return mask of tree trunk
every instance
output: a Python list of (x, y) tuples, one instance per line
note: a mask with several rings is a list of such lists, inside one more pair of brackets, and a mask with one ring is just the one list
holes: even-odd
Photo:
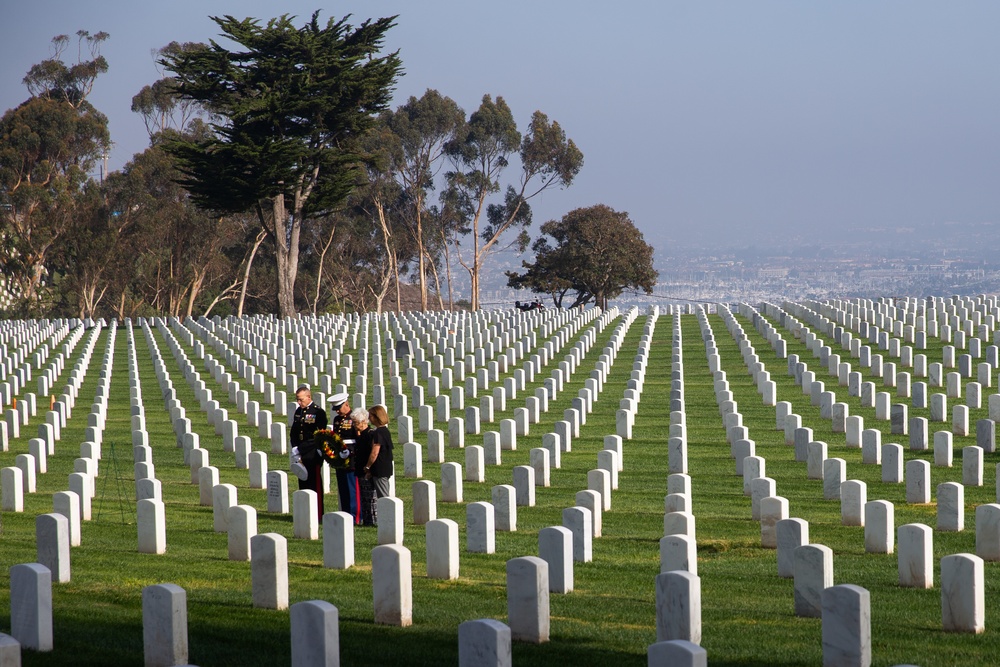
[(33, 302), (40, 301), (40, 292), (42, 277), (45, 271), (44, 265), (40, 260), (32, 266), (27, 293), (28, 298)]
[(402, 313), (401, 288), (401, 282), (399, 272), (399, 268), (398, 257), (394, 254), (394, 261), (396, 296), (396, 313)]
[(283, 319), (287, 317), (294, 317), (296, 313), (294, 298), (294, 283), (297, 267), (291, 260), (287, 247), (283, 248), (279, 247), (276, 251), (276, 294), (278, 303), (279, 317)]
[(182, 287), (179, 285), (175, 285), (171, 290), (171, 299), (170, 313), (172, 317), (180, 318), (182, 314), (182, 310), (189, 291), (187, 286)]
[(297, 314), (294, 295), (294, 288), (298, 266), (298, 247), (301, 225), (300, 211), (295, 211), (289, 221), (287, 214), (283, 195), (277, 195), (272, 200), (272, 206), (276, 247), (276, 293), (280, 318), (293, 317)]
[[(466, 270), (469, 275), (470, 281), (470, 290), (473, 283), (473, 271), (474, 265), (470, 265), (466, 263), (462, 255), (460, 247), (457, 247), (458, 255), (458, 261), (461, 266)], [(470, 307), (471, 309), (472, 298), (470, 293)]]
[(82, 291), (83, 297), (83, 303), (81, 309), (82, 314), (81, 319), (87, 317), (94, 317), (96, 313), (96, 309), (108, 288), (106, 285), (102, 288), (99, 295), (97, 295), (97, 280), (95, 279), (85, 286)]
[[(375, 300), (375, 310), (378, 315), (381, 315), (382, 311), (382, 304), (391, 284), (392, 276), (391, 268), (382, 276), (378, 292), (369, 285), (368, 289), (372, 294)], [(389, 261), (391, 266), (391, 258)]]
[(239, 284), (238, 279), (227, 287), (220, 291), (209, 305), (203, 315), (203, 317), (207, 318), (218, 303), (225, 298), (228, 298), (228, 294), (236, 289)]
[(473, 220), (474, 249), (472, 279), (472, 310), (477, 311), (480, 307), (480, 279), (482, 264), (501, 236), (511, 225), (515, 219), (521, 207), (521, 202), (523, 198), (526, 182), (522, 184), (519, 202), (503, 224), (493, 232), (492, 236), (480, 248), (479, 221), (487, 192), (481, 191), (479, 199), (479, 206)]
[(242, 317), (250, 272), (256, 254), (259, 248), (266, 236), (266, 231), (262, 230), (257, 236), (248, 259), (244, 273), (238, 305), (237, 312), (237, 317)]
[(329, 238), (323, 247), (320, 257), (316, 280), (316, 287), (315, 294), (312, 306), (312, 314), (316, 317), (318, 303), (320, 292), (325, 259), (328, 250), (333, 241), (337, 227), (336, 223), (331, 230)]
[(471, 309), (474, 311), (478, 311), (480, 307), (479, 292), (479, 260), (478, 249), (476, 254), (473, 258), (473, 264), (471, 272)]
[(86, 285), (80, 290), (80, 295), (78, 299), (79, 303), (79, 313), (80, 319), (85, 319), (87, 316), (88, 309), (90, 302), (90, 295), (91, 285)]
[(191, 283), (187, 301), (186, 313), (186, 317), (190, 318), (192, 316), (194, 304), (201, 289), (208, 270), (206, 266), (199, 271), (197, 271), (195, 277)]
[(427, 296), (425, 268), (425, 257), (422, 227), (422, 220), (419, 208), (419, 202), (418, 202), (416, 235), (417, 239), (418, 265), (421, 311), (427, 311)]
[(150, 304), (154, 311), (160, 312), (161, 290), (161, 282), (162, 260), (157, 262), (156, 267), (155, 278), (153, 286), (154, 289), (152, 302)]
[(391, 233), (387, 219), (386, 212), (381, 200), (376, 198), (375, 204), (382, 233), (382, 240), (388, 263), (389, 274), (383, 277), (383, 288), (381, 294), (377, 298), (377, 312), (381, 314), (382, 303), (388, 291), (390, 282), (395, 276), (396, 298), (396, 311), (401, 313), (401, 292), (400, 285), (398, 255), (394, 244), (390, 243)]
[(479, 310), (479, 261), (478, 220), (474, 224), (474, 232), (475, 237), (474, 244), (474, 252), (472, 260), (472, 265), (470, 269), (470, 289), (471, 293), (470, 297), (471, 309), (474, 313)]
[(381, 294), (377, 295), (376, 309), (376, 313), (381, 315), (384, 300), (391, 286), (394, 275), (398, 290), (398, 272), (395, 251), (388, 251), (387, 261), (388, 265), (386, 274), (383, 278)]
[(444, 309), (444, 304), (442, 298), (442, 293), (439, 275), (438, 271), (434, 262), (430, 262), (430, 265), (435, 284), (437, 295), (439, 309), (443, 311)]
[(479, 280), (481, 261), (482, 261), (480, 245), (480, 240), (479, 221), (484, 208), (487, 191), (481, 190), (479, 194), (477, 209), (473, 219), (472, 232), (474, 245), (473, 250), (472, 265), (470, 269), (471, 305), (472, 312), (478, 311), (480, 307), (479, 292)]
[(454, 303), (452, 279), (450, 252), (447, 240), (442, 233), (443, 246), (445, 257), (446, 278), (448, 286), (448, 310), (453, 313), (454, 310)]

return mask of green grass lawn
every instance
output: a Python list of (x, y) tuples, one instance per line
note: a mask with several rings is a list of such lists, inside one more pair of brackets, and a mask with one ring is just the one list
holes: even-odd
[[(200, 665), (289, 665), (289, 613), (252, 608), (249, 563), (229, 562), (225, 534), (212, 532), (212, 508), (202, 507), (165, 412), (144, 334), (134, 330), (150, 446), (166, 509), (168, 553), (157, 556), (137, 553), (125, 328), (120, 327), (115, 345), (111, 392), (93, 520), (83, 524), (83, 545), (72, 550), (72, 582), (53, 585), (55, 651), (44, 654), (24, 652), (24, 665), (140, 664), (142, 659), (141, 589), (151, 584), (173, 582), (187, 590), (190, 661)], [(619, 319), (605, 328), (564, 390), (514, 451), (503, 451), (503, 465), (487, 467), (485, 484), (464, 483), (464, 504), (437, 504), (437, 515), (460, 524), (461, 578), (452, 582), (426, 578), (424, 529), (411, 523), (411, 479), (396, 477), (396, 491), (406, 507), (405, 546), (413, 552), (413, 627), (393, 628), (373, 624), (370, 552), (375, 545), (375, 530), (356, 530), (356, 566), (343, 572), (322, 568), (322, 542), (292, 539), (291, 516), (267, 514), (265, 491), (248, 489), (248, 471), (238, 470), (209, 425), (160, 332), (153, 330), (178, 396), (223, 482), (238, 487), (238, 502), (258, 509), (258, 532), (278, 532), (288, 537), (290, 603), (323, 598), (339, 608), (341, 653), (344, 664), (454, 664), (457, 660), (457, 625), (466, 620), (492, 617), (506, 622), (505, 565), (509, 558), (537, 554), (537, 530), (561, 523), (561, 512), (587, 484), (605, 435), (615, 432), (615, 411), (628, 379), (646, 318), (643, 314), (631, 325), (595, 409), (547, 488), (537, 488), (535, 508), (518, 507), (518, 532), (497, 534), (495, 555), (465, 553), (465, 503), (490, 499), (492, 485), (511, 483), (511, 468), (529, 463), (529, 455), (578, 394)], [(820, 620), (794, 617), (791, 580), (778, 578), (774, 551), (760, 548), (760, 531), (730, 456), (696, 317), (682, 317), (686, 415), (702, 596), (703, 641), (712, 665), (813, 665), (822, 662)], [(624, 444), (624, 468), (591, 563), (575, 565), (575, 592), (551, 596), (551, 641), (543, 645), (514, 644), (516, 665), (645, 665), (647, 645), (655, 641), (655, 589), (666, 488), (672, 317), (659, 317), (652, 342), (643, 394), (631, 441)], [(833, 548), (835, 583), (853, 583), (871, 590), (874, 664), (989, 664), (1000, 653), (991, 601), (997, 598), (996, 564), (986, 564), (987, 631), (978, 637), (941, 631), (940, 591), (898, 588), (895, 555), (864, 554), (862, 528), (840, 526), (840, 503), (822, 500), (822, 482), (805, 479), (805, 469), (774, 428), (774, 408), (764, 408), (734, 342), (719, 316), (709, 317), (734, 397), (779, 494), (789, 499), (790, 515), (809, 520), (811, 541)], [(0, 631), (10, 631), (8, 567), (35, 560), (34, 517), (52, 510), (52, 493), (67, 489), (108, 338), (105, 331), (98, 341), (77, 405), (35, 494), (25, 496), (25, 513), (3, 513), (0, 551)], [(897, 526), (913, 521), (936, 525), (934, 506), (906, 506), (903, 485), (883, 485), (879, 467), (861, 465), (860, 449), (846, 449), (842, 435), (834, 435), (748, 320), (738, 318), (778, 386), (778, 400), (788, 400), (834, 456), (847, 459), (847, 478), (867, 481), (868, 499), (894, 502)], [(966, 489), (966, 532), (953, 534), (935, 532), (934, 557), (975, 550), (974, 505), (994, 501), (994, 454), (986, 455), (986, 487)], [(189, 358), (256, 450), (270, 452), (270, 443), (248, 426), (186, 345)], [(579, 331), (518, 399), (481, 430), (495, 430), (550, 374), (588, 325)], [(826, 385), (872, 428), (883, 429), (883, 441), (907, 445), (833, 381)], [(933, 483), (961, 480), (960, 448), (975, 440), (955, 437), (956, 468), (932, 468)], [(10, 466), (36, 432), (39, 415), (0, 457), (0, 466)], [(818, 359), (782, 330), (792, 352), (820, 374)], [(440, 483), (440, 464), (423, 462), (423, 477)], [(55, 387), (61, 388), (83, 346), (82, 340)], [(269, 468), (285, 470), (287, 457), (269, 454)], [(446, 459), (464, 465), (464, 451), (445, 449)], [(926, 350), (930, 362), (940, 358), (940, 344)], [(482, 435), (466, 435), (466, 446), (482, 443)], [(402, 471), (402, 443), (397, 443), (397, 470)], [(335, 493), (326, 498), (328, 512), (335, 508)], [(972, 409), (970, 423), (986, 414)], [(932, 460), (933, 454), (905, 452)]]

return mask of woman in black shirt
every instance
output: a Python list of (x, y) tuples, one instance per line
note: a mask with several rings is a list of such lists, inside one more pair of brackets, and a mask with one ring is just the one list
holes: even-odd
[(390, 496), (391, 480), (393, 473), (393, 446), (391, 434), (388, 428), (388, 416), (384, 406), (376, 405), (368, 410), (368, 420), (372, 428), (371, 449), (359, 475), (363, 474), (365, 479), (370, 480), (377, 498)]

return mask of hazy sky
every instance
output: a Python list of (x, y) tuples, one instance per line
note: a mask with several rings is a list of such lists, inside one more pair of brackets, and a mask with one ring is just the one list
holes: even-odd
[(388, 34), (388, 48), (400, 50), (406, 73), (398, 85), (396, 103), (434, 87), (472, 112), (485, 92), (505, 97), (522, 127), (536, 108), (558, 121), (586, 155), (584, 167), (571, 189), (546, 194), (535, 206), (537, 223), (600, 202), (628, 212), (654, 245), (695, 235), (727, 242), (747, 238), (763, 244), (775, 235), (828, 236), (847, 226), (909, 227), (944, 221), (978, 222), (1000, 220), (1000, 1), (853, 0), (572, 2), (506, 0), (488, 3), (471, 0), (311, 2), (216, 1), (0, 0), (0, 112), (27, 99), (21, 80), (31, 64), (46, 58), (51, 37), (81, 29), (111, 33), (103, 49), (111, 70), (97, 81), (91, 102), (109, 116), (115, 148), (110, 166), (117, 169), (148, 144), (142, 122), (129, 109), (132, 95), (159, 77), (149, 52), (171, 41), (205, 41), (219, 33), (209, 15), (268, 18), (286, 12), (306, 18), (318, 7), (325, 17), (352, 13), (356, 20), (398, 14), (398, 26)]

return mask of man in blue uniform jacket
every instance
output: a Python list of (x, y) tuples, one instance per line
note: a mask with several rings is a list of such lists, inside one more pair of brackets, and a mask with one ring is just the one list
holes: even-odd
[[(360, 490), (354, 470), (337, 468), (336, 473), (340, 510), (351, 514), (356, 524), (360, 524), (361, 518)], [(344, 444), (348, 447), (353, 457), (355, 448), (355, 433), (350, 415), (352, 409), (348, 401), (348, 394), (343, 392), (332, 395), (328, 400), (328, 404), (334, 412), (332, 429), (341, 434)]]
[(317, 494), (319, 519), (321, 522), (324, 511), (322, 480), (322, 472), (323, 458), (314, 439), (314, 433), (327, 427), (327, 413), (312, 401), (311, 390), (303, 385), (296, 392), (296, 401), (298, 405), (295, 411), (290, 433), (290, 441), (292, 448), (292, 470), (299, 479), (299, 489), (313, 490)]

